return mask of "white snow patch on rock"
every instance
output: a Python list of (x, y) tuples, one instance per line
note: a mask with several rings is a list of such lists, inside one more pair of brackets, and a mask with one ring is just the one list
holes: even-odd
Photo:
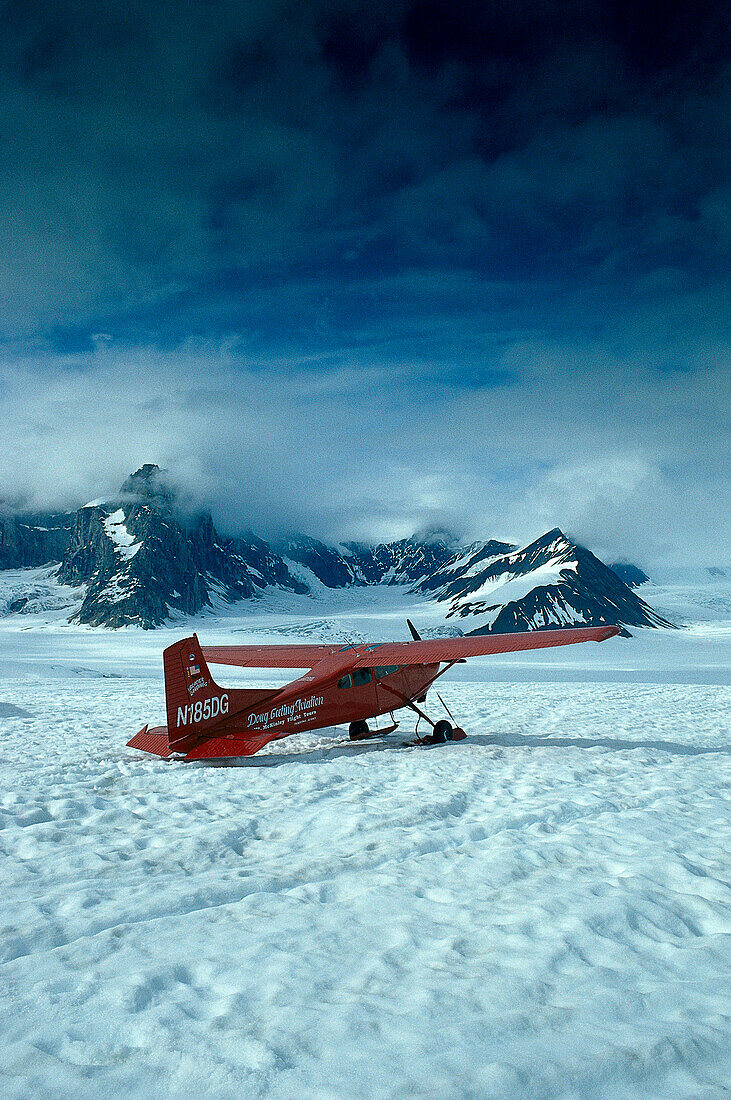
[(515, 575), (509, 572), (490, 578), (476, 590), (464, 592), (453, 601), (456, 604), (466, 600), (470, 602), (484, 602), (489, 606), (501, 605), (522, 599), (535, 589), (550, 586), (561, 581), (563, 571), (570, 570), (577, 571), (577, 562), (559, 563), (552, 561), (533, 569), (526, 575)]
[(135, 556), (141, 547), (141, 542), (135, 542), (134, 536), (126, 529), (124, 512), (121, 508), (104, 518), (103, 524), (106, 534), (114, 544), (117, 552), (123, 559), (128, 560)]

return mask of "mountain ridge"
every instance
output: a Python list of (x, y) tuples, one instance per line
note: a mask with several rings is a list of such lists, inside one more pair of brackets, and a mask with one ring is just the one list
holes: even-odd
[(625, 630), (628, 626), (671, 627), (670, 623), (661, 617), (608, 567), (586, 548), (572, 541), (557, 527), (522, 548), (512, 548), (503, 553), (495, 552), (498, 544), (490, 543), (457, 561), (451, 561), (421, 584), (421, 589), (430, 591), (435, 599), (451, 606), (445, 617), (484, 616), (485, 622), (470, 633), (549, 629), (564, 625), (613, 623)]
[(215, 603), (264, 598), (268, 590), (279, 589), (303, 595), (312, 593), (314, 583), (331, 589), (372, 585), (405, 585), (415, 593), (445, 605), (445, 619), (467, 620), (470, 633), (547, 629), (562, 625), (615, 623), (625, 630), (629, 626), (670, 626), (610, 568), (556, 527), (524, 547), (493, 539), (462, 546), (452, 533), (433, 527), (403, 539), (372, 545), (351, 541), (332, 546), (304, 534), (268, 542), (249, 531), (228, 539), (218, 532), (209, 512), (181, 499), (162, 469), (147, 463), (127, 478), (114, 498), (85, 505), (59, 523), (55, 546), (62, 550), (58, 581), (84, 590), (83, 600), (73, 620), (95, 626), (120, 627), (134, 624), (151, 630), (177, 614), (192, 615)]

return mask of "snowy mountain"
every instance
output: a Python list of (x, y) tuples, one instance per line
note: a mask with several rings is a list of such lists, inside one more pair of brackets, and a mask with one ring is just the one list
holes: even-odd
[(447, 617), (480, 618), (481, 623), (469, 633), (503, 633), (512, 631), (541, 629), (567, 625), (611, 623), (622, 626), (671, 626), (643, 601), (609, 568), (584, 547), (571, 541), (556, 527), (524, 548), (500, 552), (499, 544), (487, 543), (473, 547), (452, 559), (420, 585), (420, 589), (449, 604)]
[(454, 555), (458, 547), (457, 540), (447, 532), (426, 529), (408, 538), (391, 543), (380, 544), (373, 552), (374, 559), (381, 573), (380, 583), (393, 584), (413, 584), (421, 582), (445, 565)]
[[(74, 515), (0, 518), (0, 568), (23, 567), (61, 560), (54, 582), (73, 587), (73, 620), (91, 625), (156, 627), (175, 615), (192, 615), (208, 607), (261, 597), (275, 589), (302, 594), (373, 585), (401, 586), (444, 607), (446, 619), (466, 620), (460, 632), (504, 632), (582, 623), (610, 623), (625, 626), (670, 626), (629, 587), (648, 581), (644, 573), (629, 564), (607, 567), (587, 549), (571, 541), (556, 528), (522, 549), (496, 539), (461, 547), (453, 533), (432, 527), (404, 539), (372, 546), (351, 542), (331, 546), (302, 534), (271, 544), (250, 532), (224, 539), (215, 528), (210, 514), (180, 499), (159, 467), (147, 464), (128, 477), (113, 500), (90, 502)], [(63, 605), (63, 592), (46, 592), (45, 579), (39, 588), (6, 598), (5, 614), (51, 602)]]
[(220, 539), (208, 512), (188, 519), (177, 514), (174, 493), (166, 486), (158, 467), (144, 466), (123, 484), (118, 501), (88, 505), (77, 512), (58, 576), (60, 583), (74, 585), (87, 584), (86, 594), (76, 619), (87, 624), (115, 627), (132, 624), (150, 628), (161, 624), (173, 613), (194, 614), (217, 598), (230, 602), (253, 597), (261, 589), (272, 583), (301, 593), (305, 588), (261, 539)]
[(518, 549), (515, 545), (489, 539), (487, 542), (477, 542), (452, 553), (442, 565), (421, 581), (419, 588), (426, 593), (434, 593), (439, 598), (462, 590), (467, 579), (494, 560)]
[(299, 575), (306, 578), (308, 574), (328, 588), (339, 588), (376, 583), (380, 580), (379, 572), (369, 548), (355, 543), (332, 547), (306, 535), (296, 535), (276, 543), (275, 548), (285, 561), (295, 563), (304, 569)]
[(285, 559), (303, 566), (328, 588), (339, 588), (354, 585), (381, 584), (412, 584), (428, 577), (454, 555), (457, 541), (453, 535), (442, 530), (426, 529), (408, 538), (372, 546), (355, 542), (347, 542), (332, 547), (302, 534), (277, 543), (276, 549)]

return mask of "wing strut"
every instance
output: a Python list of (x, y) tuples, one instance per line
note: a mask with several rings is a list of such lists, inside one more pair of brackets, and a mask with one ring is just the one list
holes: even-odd
[(442, 697), (440, 693), (436, 692), (437, 696), (439, 700), (449, 716), (453, 723), (457, 723), (451, 711)]
[[(419, 708), (411, 698), (394, 687), (384, 683), (380, 683), (380, 689), (387, 691), (401, 699), (404, 705), (415, 712), (418, 716), (424, 719), (433, 729), (436, 724), (426, 713)], [(462, 659), (458, 658), (446, 664), (444, 668), (440, 669), (425, 686), (422, 690), (426, 692), (436, 679), (448, 671), (455, 663), (462, 663)]]

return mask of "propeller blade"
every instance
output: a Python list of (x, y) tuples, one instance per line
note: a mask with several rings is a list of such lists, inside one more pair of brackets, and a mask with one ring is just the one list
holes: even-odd
[(411, 634), (413, 640), (418, 641), (422, 640), (420, 635), (413, 624), (410, 619), (407, 618), (407, 624)]

